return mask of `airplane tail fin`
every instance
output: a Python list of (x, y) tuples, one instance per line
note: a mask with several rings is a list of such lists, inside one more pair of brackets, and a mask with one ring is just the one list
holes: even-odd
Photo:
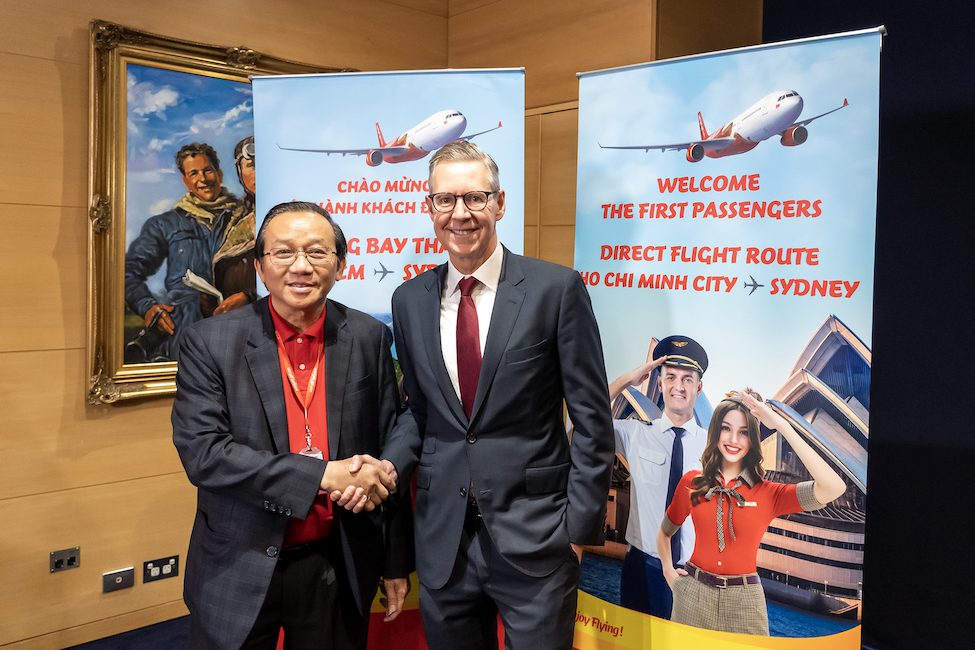
[(701, 112), (698, 112), (697, 117), (698, 115), (698, 120), (701, 139), (705, 140), (709, 138), (707, 131)]
[(376, 122), (376, 129), (379, 147), (386, 147), (386, 142), (382, 133), (381, 128), (379, 122)]

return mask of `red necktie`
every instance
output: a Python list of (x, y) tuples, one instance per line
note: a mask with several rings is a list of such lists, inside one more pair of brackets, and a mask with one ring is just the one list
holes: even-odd
[(458, 310), (456, 334), (457, 360), (458, 377), (462, 404), (467, 417), (470, 418), (476, 393), (481, 364), (481, 357), (479, 330), (477, 312), (471, 295), (474, 288), (479, 282), (476, 278), (470, 277), (460, 280), (459, 285), (461, 296)]

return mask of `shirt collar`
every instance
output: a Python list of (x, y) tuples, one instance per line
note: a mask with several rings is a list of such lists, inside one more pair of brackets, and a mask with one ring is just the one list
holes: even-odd
[[(692, 417), (680, 427), (685, 430), (685, 433), (695, 433), (698, 429), (695, 417), (692, 414)], [(659, 419), (662, 428), (661, 431), (665, 431), (672, 429), (676, 426), (665, 413), (662, 413)]]
[(445, 295), (449, 296), (459, 290), (458, 284), (464, 277), (474, 277), (493, 292), (497, 292), (503, 263), (503, 248), (499, 242), (494, 251), (484, 263), (468, 276), (461, 274), (448, 258), (447, 267), (447, 275), (445, 283)]
[(754, 487), (755, 483), (756, 483), (754, 475), (749, 468), (744, 469), (738, 477), (750, 488)]
[(282, 341), (288, 341), (300, 335), (320, 340), (323, 334), (326, 310), (324, 307), (318, 320), (303, 332), (300, 332), (278, 314), (273, 305), (273, 298), (269, 296), (268, 303), (270, 312), (275, 330), (281, 337)]

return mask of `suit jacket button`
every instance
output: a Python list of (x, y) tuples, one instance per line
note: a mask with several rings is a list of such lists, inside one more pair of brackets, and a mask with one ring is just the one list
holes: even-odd
[(292, 515), (292, 510), (289, 508), (285, 508), (284, 514), (289, 517)]
[(460, 491), (460, 496), (465, 497), (467, 496), (467, 490), (465, 487), (461, 487), (459, 491)]
[(277, 556), (279, 551), (278, 547), (271, 545), (266, 550), (266, 554), (270, 557), (275, 557)]
[(270, 504), (268, 500), (264, 500), (263, 504), (265, 509), (270, 509)]
[(469, 433), (471, 434), (468, 434), (466, 439), (469, 444), (474, 444), (477, 440), (477, 436), (473, 433)]

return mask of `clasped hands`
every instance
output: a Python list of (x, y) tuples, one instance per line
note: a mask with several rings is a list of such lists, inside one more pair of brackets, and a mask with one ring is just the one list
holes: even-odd
[(322, 490), (329, 493), (329, 498), (338, 505), (352, 512), (371, 511), (387, 499), (390, 493), (395, 492), (398, 476), (394, 465), (388, 460), (379, 460), (368, 454), (357, 454), (346, 459), (328, 461), (320, 486)]

